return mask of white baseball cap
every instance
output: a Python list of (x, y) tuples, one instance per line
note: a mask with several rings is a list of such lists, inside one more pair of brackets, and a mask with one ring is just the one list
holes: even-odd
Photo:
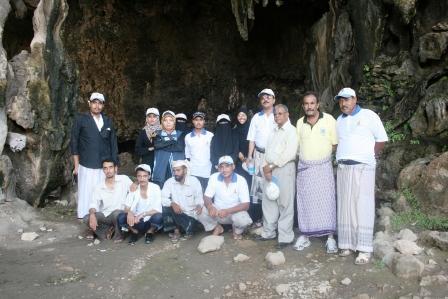
[(182, 119), (187, 120), (187, 116), (183, 113), (179, 113), (175, 115), (175, 118), (178, 119)]
[(227, 155), (225, 156), (223, 156), (219, 158), (218, 165), (225, 164), (223, 163), (228, 164), (234, 164), (234, 162), (232, 158), (233, 157), (231, 157)]
[(230, 122), (230, 118), (229, 115), (225, 114), (222, 114), (218, 115), (218, 116), (216, 120), (217, 123), (222, 120), (224, 119)]
[(93, 92), (90, 97), (90, 101), (97, 100), (98, 100), (104, 103), (105, 101), (104, 95), (100, 93), (96, 92)]
[(351, 88), (346, 87), (346, 88), (341, 89), (338, 94), (334, 97), (334, 100), (337, 101), (341, 98), (345, 98), (356, 97), (356, 95), (355, 91)]
[(153, 114), (159, 116), (160, 114), (158, 109), (153, 107), (152, 108), (148, 108), (146, 112), (146, 115)]
[(142, 170), (149, 172), (147, 173), (151, 174), (151, 167), (149, 165), (145, 164), (138, 164), (140, 165), (136, 166), (135, 171), (137, 171), (139, 169), (144, 169)]
[(267, 89), (263, 89), (260, 93), (259, 91), (258, 98), (259, 98), (264, 94), (271, 95), (269, 96), (275, 97), (275, 95), (272, 89), (265, 88)]
[(162, 114), (162, 118), (166, 116), (167, 115), (169, 115), (175, 118), (175, 116), (176, 116), (174, 112), (170, 110), (166, 110), (168, 111), (164, 111)]

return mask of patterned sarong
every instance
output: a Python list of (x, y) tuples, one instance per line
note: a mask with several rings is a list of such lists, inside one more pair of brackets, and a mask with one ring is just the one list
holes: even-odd
[(375, 200), (374, 196), (375, 178), (375, 166), (365, 165), (367, 164), (347, 165), (339, 164), (337, 172), (337, 202), (338, 206), (337, 210), (338, 218), (338, 247), (341, 249), (347, 249), (365, 252), (373, 252), (373, 235), (375, 211)]
[(336, 211), (335, 184), (332, 165), (331, 161), (331, 157), (317, 161), (307, 161), (299, 160), (297, 168), (297, 199), (298, 223), (300, 232), (304, 235), (317, 237), (335, 233), (336, 227)]

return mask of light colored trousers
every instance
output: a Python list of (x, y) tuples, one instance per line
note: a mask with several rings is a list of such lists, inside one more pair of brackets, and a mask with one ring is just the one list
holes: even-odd
[(252, 220), (249, 215), (247, 211), (241, 211), (230, 215), (224, 218), (216, 217), (212, 217), (208, 214), (208, 210), (204, 207), (201, 214), (198, 217), (198, 221), (201, 222), (204, 227), (205, 231), (210, 231), (214, 229), (218, 224), (232, 224), (233, 229), (234, 233), (238, 234), (242, 234), (248, 226), (252, 224)]
[[(279, 198), (273, 201), (267, 198), (266, 195), (263, 195), (262, 205), (263, 215), (263, 228), (262, 237), (270, 239), (276, 237), (276, 230), (278, 230), (278, 242), (291, 243), (294, 239), (293, 225), (294, 219), (294, 204), (296, 171), (295, 162), (291, 161), (282, 167), (274, 169), (272, 174), (278, 179), (280, 194)], [(265, 181), (265, 186), (267, 185), (267, 181)]]
[(77, 216), (80, 220), (89, 213), (89, 206), (91, 201), (93, 190), (98, 184), (106, 178), (102, 169), (95, 169), (87, 168), (79, 164), (78, 173), (78, 181), (77, 185), (78, 189), (77, 200)]

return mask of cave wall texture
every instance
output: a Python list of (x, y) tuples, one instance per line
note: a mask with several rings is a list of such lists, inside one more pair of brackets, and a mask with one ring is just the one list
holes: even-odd
[[(95, 1), (79, 0), (16, 0), (0, 2), (0, 151), (2, 159), (11, 160), (14, 171), (0, 171), (0, 182), (4, 185), (11, 181), (5, 173), (12, 173), (17, 179), (17, 196), (36, 206), (43, 205), (48, 196), (60, 196), (70, 191), (71, 165), (67, 148), (71, 123), (77, 111), (86, 111), (88, 95), (95, 90), (106, 94), (106, 113), (112, 117), (117, 128), (120, 143), (125, 144), (134, 139), (144, 120), (144, 112), (149, 105), (190, 114), (197, 109), (201, 98), (207, 100), (200, 105), (208, 112), (210, 124), (218, 113), (233, 113), (241, 104), (257, 110), (256, 92), (266, 87), (274, 88), (278, 100), (291, 108), (293, 123), (300, 115), (299, 97), (305, 90), (316, 90), (320, 95), (323, 109), (338, 116), (338, 109), (331, 100), (341, 87), (352, 86), (358, 91), (363, 106), (373, 109), (382, 117), (392, 138), (378, 167), (378, 198), (390, 200), (401, 170), (413, 160), (447, 151), (448, 137), (448, 1), (386, 0), (299, 0), (279, 1), (259, 0), (148, 1), (102, 0)], [(444, 187), (441, 193), (428, 199), (428, 208), (443, 206), (448, 214), (448, 191)], [(21, 134), (26, 140), (26, 147), (19, 152), (8, 146), (8, 132)]]

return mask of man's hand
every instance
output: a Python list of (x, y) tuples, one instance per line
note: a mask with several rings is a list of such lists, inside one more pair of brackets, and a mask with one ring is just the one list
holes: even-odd
[(135, 182), (131, 184), (130, 189), (129, 187), (130, 192), (134, 192), (136, 191), (138, 187), (138, 183), (136, 182)]
[(97, 228), (97, 219), (95, 214), (93, 212), (91, 215), (90, 213), (89, 220), (89, 226), (92, 230), (93, 231), (95, 232)]
[(202, 206), (201, 205), (197, 205), (195, 209), (197, 215), (200, 215), (202, 212)]
[(218, 210), (212, 205), (211, 204), (208, 208), (208, 212), (211, 217), (215, 217), (218, 216)]
[(217, 212), (218, 216), (218, 217), (223, 218), (224, 218), (230, 215), (229, 211), (226, 209), (222, 209)]
[(183, 213), (182, 212), (182, 210), (180, 206), (181, 205), (176, 204), (178, 203), (172, 202), (171, 204), (172, 210), (173, 208), (174, 213), (179, 214)]
[(135, 214), (134, 216), (133, 212), (129, 211), (127, 214), (127, 222), (130, 227), (133, 227), (135, 224)]
[(72, 173), (74, 174), (72, 175), (78, 175), (79, 167), (78, 165), (75, 165)]
[(268, 164), (263, 167), (263, 172), (266, 180), (270, 182), (272, 179), (272, 170), (269, 166), (269, 164)]

